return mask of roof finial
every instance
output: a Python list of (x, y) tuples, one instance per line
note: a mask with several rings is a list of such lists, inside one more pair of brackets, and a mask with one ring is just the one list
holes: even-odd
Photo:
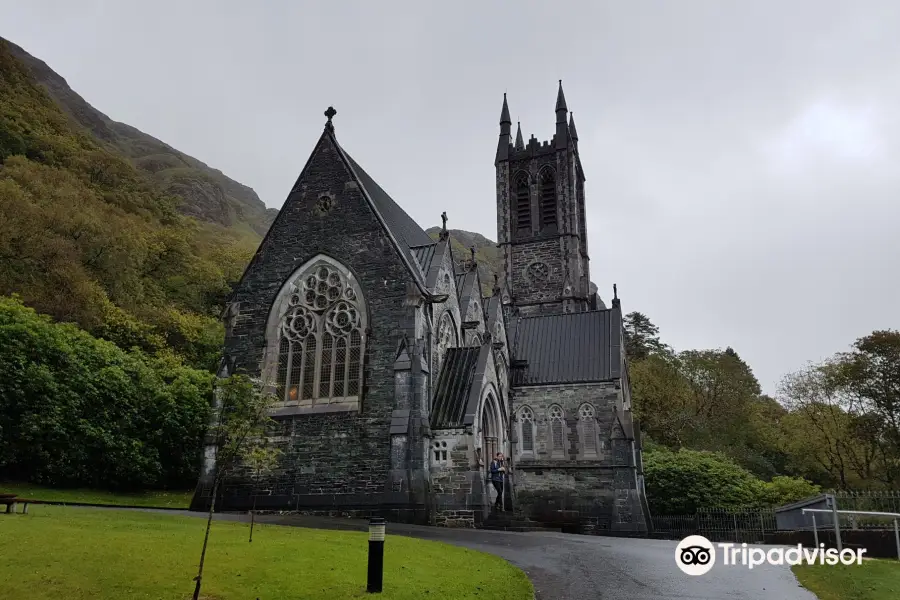
[(613, 286), (614, 298), (612, 299), (616, 300), (618, 299), (617, 292), (617, 286), (614, 282)]
[(448, 240), (449, 234), (447, 227), (447, 223), (448, 219), (446, 211), (441, 213), (442, 225), (442, 229), (438, 238), (442, 241)]
[(330, 131), (334, 131), (334, 127), (331, 119), (338, 113), (333, 107), (334, 106), (329, 106), (327, 110), (323, 113), (327, 118), (326, 128)]
[(518, 123), (518, 127), (516, 139), (515, 144), (515, 150), (524, 150), (524, 143), (522, 135), (521, 126), (519, 121)]

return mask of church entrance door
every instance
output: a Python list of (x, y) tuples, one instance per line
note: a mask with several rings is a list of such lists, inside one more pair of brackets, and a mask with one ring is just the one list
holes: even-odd
[(499, 427), (496, 421), (496, 412), (493, 397), (489, 395), (485, 400), (483, 407), (480, 421), (482, 453), (484, 466), (484, 479), (486, 486), (484, 497), (484, 503), (486, 507), (492, 506), (496, 499), (496, 492), (493, 485), (490, 481), (490, 465), (500, 448), (499, 437)]

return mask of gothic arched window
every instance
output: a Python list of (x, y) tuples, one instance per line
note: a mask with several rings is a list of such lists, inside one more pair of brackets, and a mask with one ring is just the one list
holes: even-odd
[(563, 455), (565, 450), (565, 437), (564, 414), (562, 408), (557, 405), (553, 405), (549, 408), (548, 415), (549, 425), (551, 454), (556, 455)]
[(546, 168), (540, 172), (540, 222), (542, 230), (551, 227), (555, 229), (557, 225), (557, 200), (556, 179), (554, 170), (550, 168)]
[(440, 319), (437, 331), (437, 335), (434, 341), (433, 364), (433, 375), (436, 379), (439, 375), (439, 371), (448, 348), (457, 346), (457, 336), (455, 327), (452, 319), (449, 313), (445, 313)]
[(366, 323), (367, 316), (361, 288), (349, 270), (330, 259), (320, 257), (301, 269), (283, 289), (273, 308), (279, 316), (277, 322), (270, 322), (270, 333), (277, 341), (276, 389), (279, 399), (290, 405), (301, 405), (335, 403), (355, 403), (357, 407), (361, 395)]
[(530, 233), (531, 223), (530, 188), (527, 173), (521, 173), (516, 177), (514, 189), (515, 198), (515, 221), (517, 230), (523, 230)]
[(521, 408), (518, 415), (519, 437), (520, 443), (519, 447), (522, 454), (534, 455), (534, 414), (530, 407), (525, 406)]
[(583, 404), (579, 410), (579, 416), (581, 435), (582, 454), (587, 457), (597, 457), (598, 453), (598, 434), (594, 407), (590, 404)]

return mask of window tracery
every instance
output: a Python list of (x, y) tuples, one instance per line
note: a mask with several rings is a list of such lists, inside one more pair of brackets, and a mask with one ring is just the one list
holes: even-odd
[(564, 432), (564, 423), (563, 419), (564, 415), (562, 408), (558, 405), (554, 405), (549, 408), (548, 414), (549, 418), (551, 445), (551, 452), (555, 454), (560, 454), (564, 452), (564, 443), (565, 439)]
[(449, 313), (444, 313), (440, 319), (434, 344), (435, 347), (433, 355), (433, 372), (435, 377), (439, 376), (440, 369), (444, 358), (448, 349), (457, 346), (457, 337), (454, 324)]
[(363, 298), (359, 286), (348, 271), (326, 261), (319, 261), (306, 269), (294, 280), (278, 329), (277, 394), (287, 403), (318, 403), (359, 398), (361, 389), (366, 318)]
[(534, 414), (530, 407), (521, 407), (519, 414), (519, 439), (521, 440), (520, 449), (523, 454), (534, 454)]
[(590, 404), (583, 404), (579, 410), (579, 419), (582, 431), (582, 442), (583, 454), (590, 456), (597, 456), (599, 448), (595, 415), (595, 408)]

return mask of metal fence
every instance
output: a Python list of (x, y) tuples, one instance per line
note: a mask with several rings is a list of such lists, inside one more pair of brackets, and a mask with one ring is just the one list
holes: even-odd
[(764, 539), (765, 534), (774, 532), (776, 528), (774, 511), (769, 509), (702, 509), (691, 515), (652, 515), (654, 536), (672, 539), (681, 539), (689, 535), (701, 535), (714, 542), (761, 543)]
[[(652, 515), (653, 533), (654, 537), (673, 539), (682, 539), (689, 535), (701, 535), (714, 542), (761, 543), (766, 535), (781, 531), (800, 531), (812, 528), (780, 519), (781, 525), (776, 522), (776, 509), (745, 508), (731, 509), (705, 508), (691, 515)], [(858, 491), (828, 491), (825, 495), (834, 497), (838, 511), (900, 512), (900, 490)], [(892, 529), (892, 523), (881, 518), (842, 514), (839, 516), (840, 530)], [(830, 515), (824, 515), (819, 518), (819, 527), (828, 526)], [(812, 516), (804, 516), (809, 521)], [(786, 506), (778, 509), (783, 512)]]
[[(885, 490), (881, 491), (838, 491), (830, 492), (835, 498), (838, 510), (900, 513), (900, 491), (892, 490)], [(864, 516), (846, 515), (840, 515), (841, 529), (881, 529), (886, 527), (885, 519), (869, 518)]]

